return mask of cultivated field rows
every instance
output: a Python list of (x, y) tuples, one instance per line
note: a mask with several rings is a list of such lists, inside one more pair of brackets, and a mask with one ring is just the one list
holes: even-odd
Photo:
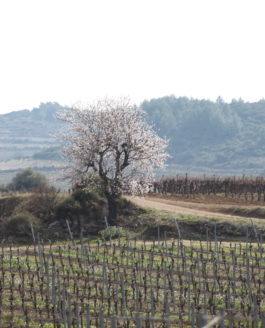
[(197, 242), (186, 242), (176, 240), (141, 243), (129, 241), (100, 242), (96, 245), (82, 240), (80, 244), (52, 245), (44, 246), (39, 243), (32, 247), (21, 248), (3, 247), (0, 251), (0, 327), (202, 327), (208, 321), (216, 317), (222, 327), (259, 327), (264, 321), (265, 302), (264, 298), (265, 288), (265, 258), (263, 244), (239, 243), (222, 243), (217, 241)]

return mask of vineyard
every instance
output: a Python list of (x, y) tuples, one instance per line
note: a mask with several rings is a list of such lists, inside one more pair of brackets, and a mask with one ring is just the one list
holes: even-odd
[(168, 194), (168, 193), (190, 197), (194, 197), (197, 195), (223, 195), (227, 198), (241, 198), (245, 200), (258, 201), (265, 201), (265, 181), (264, 177), (257, 177), (253, 178), (249, 177), (231, 177), (223, 178), (214, 176), (212, 177), (190, 177), (187, 175), (183, 176), (179, 176), (167, 178), (163, 178), (153, 183), (153, 190), (155, 193)]
[(63, 245), (44, 245), (39, 242), (27, 247), (2, 246), (0, 250), (0, 327), (41, 327), (45, 328), (68, 327), (203, 327), (209, 322), (217, 322), (219, 327), (265, 327), (264, 313), (265, 309), (264, 293), (265, 287), (265, 250), (262, 245), (262, 240), (258, 238), (258, 243), (251, 243), (246, 235), (246, 243), (222, 243), (215, 238), (204, 242), (184, 241), (179, 238), (168, 240), (161, 238), (158, 226), (157, 240), (149, 242), (119, 239), (114, 241), (99, 240), (93, 243), (82, 239), (79, 243), (72, 241)]

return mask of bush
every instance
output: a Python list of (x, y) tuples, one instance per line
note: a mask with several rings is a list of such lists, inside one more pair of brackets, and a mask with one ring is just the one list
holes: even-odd
[(39, 192), (34, 193), (28, 197), (24, 197), (22, 202), (16, 207), (15, 211), (20, 213), (21, 212), (28, 212), (32, 214), (43, 222), (49, 222), (53, 221), (55, 217), (54, 213), (56, 205), (59, 199), (58, 195), (58, 191), (52, 187), (48, 188), (41, 189), (37, 191)]
[(21, 172), (17, 173), (15, 177), (12, 179), (11, 183), (7, 186), (8, 190), (17, 191), (31, 191), (40, 189), (47, 188), (48, 184), (48, 181), (45, 175), (42, 174), (35, 171), (31, 168), (27, 168)]
[(104, 225), (104, 217), (106, 213), (107, 204), (105, 199), (101, 198), (98, 194), (94, 192), (90, 192), (83, 190), (76, 190), (72, 195), (67, 197), (58, 204), (55, 209), (55, 217), (59, 220), (63, 220), (68, 219), (72, 225), (72, 228), (76, 231), (80, 231), (81, 227), (86, 228), (92, 223), (101, 227)]
[(91, 191), (84, 189), (78, 189), (72, 193), (72, 198), (79, 202), (85, 204), (94, 202), (96, 203), (102, 200), (102, 197), (96, 192)]
[(56, 207), (55, 210), (55, 216), (59, 219), (65, 219), (72, 220), (72, 218), (80, 214), (81, 212), (81, 206), (79, 202), (74, 199), (70, 196), (61, 201)]
[(26, 212), (24, 213), (19, 213), (15, 214), (7, 219), (4, 223), (4, 228), (3, 230), (5, 235), (8, 236), (25, 237), (29, 237), (32, 235), (31, 230), (31, 224), (36, 228), (40, 227), (39, 226), (39, 220), (31, 214)]
[(101, 238), (101, 239), (106, 240), (115, 239), (119, 238), (126, 237), (128, 236), (128, 232), (124, 229), (122, 227), (114, 226), (110, 226), (105, 229), (100, 231), (99, 234)]

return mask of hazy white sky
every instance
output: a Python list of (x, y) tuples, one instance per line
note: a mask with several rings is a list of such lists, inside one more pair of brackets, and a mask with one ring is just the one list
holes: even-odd
[(265, 0), (257, 0), (22, 0), (0, 0), (0, 113), (38, 106), (40, 102), (53, 101), (70, 105), (78, 101), (89, 101), (100, 97), (128, 95), (136, 102), (155, 97), (173, 94), (180, 96), (215, 99), (220, 95), (227, 101), (241, 97), (245, 100), (252, 101), (265, 97), (265, 42), (264, 38), (265, 26)]

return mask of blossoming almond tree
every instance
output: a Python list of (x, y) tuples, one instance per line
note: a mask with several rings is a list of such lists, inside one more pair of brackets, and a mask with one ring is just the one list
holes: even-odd
[(139, 192), (144, 193), (150, 185), (154, 168), (163, 166), (168, 156), (165, 151), (167, 145), (167, 141), (157, 136), (152, 127), (145, 122), (144, 113), (140, 108), (133, 106), (127, 98), (120, 98), (118, 99), (107, 99), (101, 100), (84, 108), (67, 108), (57, 115), (60, 119), (68, 123), (68, 129), (61, 135), (65, 143), (64, 152), (69, 159), (71, 164), (69, 177), (71, 178), (73, 184), (90, 184), (96, 181), (100, 184), (102, 190), (108, 201), (109, 213), (108, 220), (111, 225), (116, 224), (117, 212), (117, 201), (123, 192)]

